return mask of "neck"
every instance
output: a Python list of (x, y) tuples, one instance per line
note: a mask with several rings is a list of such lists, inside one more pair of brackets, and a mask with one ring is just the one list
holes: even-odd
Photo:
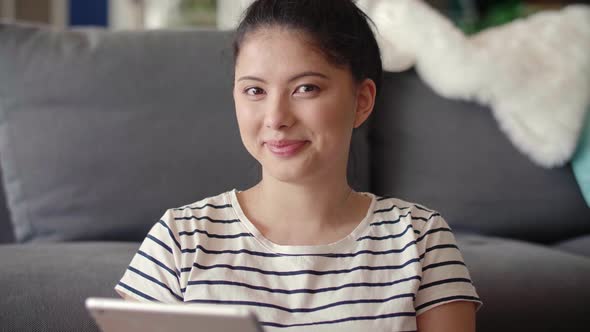
[(348, 185), (343, 173), (337, 182), (338, 177), (326, 177), (321, 181), (299, 184), (282, 182), (272, 177), (264, 177), (260, 183), (242, 193), (238, 196), (245, 214), (255, 225), (264, 236), (275, 243), (289, 245), (308, 245), (332, 243), (345, 237), (356, 227), (366, 214), (370, 204), (370, 198), (355, 193)]
[(263, 214), (265, 219), (274, 220), (278, 223), (300, 227), (304, 225), (315, 228), (324, 226), (345, 211), (349, 205), (352, 194), (352, 190), (347, 183), (345, 178), (339, 181), (334, 180), (303, 184), (285, 183), (267, 176), (257, 185), (253, 188), (257, 202), (264, 202), (264, 209)]

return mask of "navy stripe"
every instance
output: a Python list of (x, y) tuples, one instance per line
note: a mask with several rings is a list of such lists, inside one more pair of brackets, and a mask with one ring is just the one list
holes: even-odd
[(365, 236), (358, 239), (356, 240), (358, 241), (367, 240), (365, 239), (376, 240), (383, 240), (396, 238), (401, 237), (406, 234), (409, 229), (413, 229), (412, 225), (408, 225), (405, 230), (401, 233), (392, 235), (384, 236), (378, 237), (380, 236)]
[(174, 220), (207, 220), (211, 222), (212, 223), (216, 223), (227, 224), (240, 222), (240, 220), (238, 219), (224, 220), (213, 219), (207, 216), (197, 217), (199, 216), (192, 216), (188, 217), (175, 217)]
[(405, 278), (389, 282), (377, 283), (350, 283), (335, 287), (331, 287), (315, 289), (296, 289), (292, 290), (280, 289), (274, 289), (266, 287), (252, 285), (244, 283), (221, 280), (213, 280), (191, 281), (188, 282), (188, 286), (205, 285), (218, 285), (244, 287), (255, 290), (263, 291), (271, 293), (288, 294), (316, 294), (320, 293), (340, 290), (345, 288), (366, 287), (372, 288), (373, 287), (383, 287), (390, 286), (404, 282), (415, 280), (421, 281), (421, 276), (412, 276), (414, 277)]
[(427, 288), (444, 284), (453, 283), (467, 283), (471, 284), (473, 282), (469, 279), (465, 278), (448, 278), (450, 279), (445, 279), (421, 285), (418, 290), (421, 290)]
[(416, 242), (419, 242), (423, 240), (424, 238), (425, 237), (430, 234), (444, 231), (447, 232), (452, 232), (450, 228), (442, 227), (438, 228), (432, 229), (429, 230), (417, 239)]
[(429, 269), (435, 268), (443, 266), (452, 265), (461, 265), (466, 266), (464, 262), (454, 260), (456, 261), (448, 261), (436, 263), (431, 264), (423, 267), (422, 270), (423, 272)]
[(171, 239), (173, 240), (179, 250), (181, 249), (181, 245), (180, 244), (176, 239), (173, 232), (172, 231), (166, 223), (162, 220), (160, 220), (159, 223), (160, 224), (166, 228), (169, 234)]
[(435, 212), (431, 210), (430, 210), (418, 205), (413, 205), (418, 209), (426, 212), (433, 213)]
[(161, 302), (156, 299), (134, 288), (120, 281), (120, 282), (117, 284), (124, 288), (130, 291), (135, 294), (144, 298), (151, 301), (159, 302)]
[(431, 251), (439, 249), (453, 248), (459, 250), (459, 248), (454, 244), (440, 244), (442, 245), (437, 245), (430, 247), (427, 249), (425, 251), (420, 257), (420, 261), (421, 260), (424, 258), (425, 254)]
[(362, 250), (355, 253), (345, 254), (324, 254), (321, 256), (328, 257), (340, 258), (349, 257), (355, 257), (361, 254), (382, 255), (390, 254), (395, 253), (401, 253), (411, 246), (416, 244), (416, 242), (415, 241), (411, 241), (402, 248), (398, 249), (392, 249), (384, 251), (383, 251)]
[[(358, 266), (350, 269), (321, 271), (313, 270), (301, 270), (281, 272), (277, 271), (268, 271), (245, 266), (236, 266), (225, 264), (217, 264), (209, 266), (204, 266), (197, 263), (192, 264), (195, 267), (204, 270), (208, 270), (216, 268), (226, 268), (232, 270), (254, 272), (267, 275), (290, 276), (307, 274), (314, 275), (319, 275), (338, 274), (349, 273), (358, 270), (368, 270), (372, 271), (383, 270), (394, 270), (403, 268), (409, 264), (419, 262), (419, 258), (414, 258), (400, 265), (382, 266)], [(184, 272), (185, 267), (180, 272)]]
[(433, 218), (433, 217), (440, 216), (440, 214), (438, 213), (433, 213), (433, 214), (428, 217), (429, 218), (417, 217), (412, 217), (413, 220), (421, 220), (426, 222)]
[(400, 222), (401, 218), (404, 218), (411, 214), (411, 212), (409, 212), (405, 215), (403, 215), (398, 218), (399, 219), (393, 220), (388, 220), (376, 222), (371, 223), (370, 226), (378, 226), (386, 224), (395, 224)]
[(290, 324), (283, 324), (271, 322), (267, 322), (261, 321), (260, 324), (264, 326), (270, 326), (279, 328), (283, 328), (303, 326), (319, 325), (334, 324), (342, 323), (352, 321), (357, 321), (368, 320), (372, 321), (382, 319), (401, 317), (414, 317), (416, 312), (399, 312), (395, 313), (373, 316), (360, 316), (344, 318), (335, 320), (327, 321), (312, 322), (308, 323)]
[(392, 211), (394, 208), (398, 208), (400, 210), (408, 209), (411, 207), (399, 207), (395, 205), (394, 204), (391, 208), (381, 209), (377, 210), (373, 212), (374, 214), (386, 212)]
[(247, 301), (214, 300), (203, 300), (199, 299), (187, 301), (193, 303), (219, 304), (230, 305), (241, 305), (270, 308), (292, 313), (306, 313), (318, 311), (338, 306), (354, 304), (369, 303), (385, 303), (394, 300), (404, 298), (414, 298), (415, 294), (411, 293), (397, 295), (383, 299), (374, 299), (352, 300), (336, 302), (329, 304), (313, 308), (289, 308), (273, 304), (261, 302)]
[[(399, 223), (402, 218), (408, 217), (412, 213), (410, 212), (409, 212), (405, 215), (401, 215), (398, 219), (394, 220), (387, 220), (376, 222), (371, 223), (370, 226), (379, 226), (385, 224), (394, 224)], [(413, 220), (419, 220), (427, 222), (431, 219), (436, 216), (440, 216), (440, 214), (436, 213), (427, 218), (421, 217), (417, 217), (411, 216), (412, 221)]]
[(457, 296), (453, 296), (442, 298), (425, 303), (415, 308), (416, 312), (426, 307), (443, 302), (457, 300), (479, 301), (481, 301), (478, 297), (468, 296), (459, 295)]
[(169, 291), (171, 295), (172, 295), (180, 301), (183, 301), (183, 298), (175, 293), (175, 292), (164, 283), (149, 275), (129, 265), (128, 270), (129, 270), (150, 281)]
[(158, 244), (168, 251), (168, 252), (172, 254), (173, 252), (171, 248), (160, 240), (153, 236), (154, 235), (148, 234), (146, 237), (150, 239)]
[(206, 254), (211, 254), (215, 255), (222, 254), (248, 254), (254, 256), (270, 257), (293, 256), (298, 256), (296, 255), (283, 255), (272, 253), (261, 252), (253, 251), (247, 249), (233, 250), (211, 250), (204, 247), (198, 244), (194, 249), (182, 249), (181, 252), (184, 253), (193, 253), (199, 250)]
[(194, 210), (198, 209), (202, 209), (206, 207), (211, 207), (215, 209), (220, 209), (229, 208), (233, 206), (230, 204), (221, 205), (217, 205), (209, 204), (208, 203), (204, 205), (199, 207), (195, 207), (187, 206), (179, 208), (175, 208), (172, 210), (178, 211), (188, 209)]
[(165, 270), (169, 273), (173, 275), (178, 280), (179, 280), (180, 272), (176, 270), (172, 270), (172, 269), (168, 267), (160, 261), (146, 253), (140, 250), (139, 249), (138, 254), (139, 255), (140, 255), (151, 261)]
[(335, 253), (315, 254), (281, 254), (261, 252), (253, 251), (245, 249), (235, 250), (210, 250), (198, 244), (195, 249), (182, 249), (181, 253), (193, 253), (199, 250), (206, 254), (218, 255), (219, 254), (246, 254), (255, 256), (268, 257), (317, 257), (336, 258), (355, 257), (362, 254), (379, 255), (384, 255), (404, 252), (408, 248), (416, 243), (415, 241), (411, 241), (400, 249), (393, 249), (382, 251), (363, 250), (353, 253), (347, 253), (339, 254)]
[(253, 237), (254, 235), (250, 233), (241, 233), (229, 235), (212, 234), (207, 232), (207, 231), (196, 229), (193, 231), (185, 231), (179, 232), (179, 236), (191, 236), (197, 233), (203, 234), (210, 238), (228, 239), (232, 239), (242, 237)]

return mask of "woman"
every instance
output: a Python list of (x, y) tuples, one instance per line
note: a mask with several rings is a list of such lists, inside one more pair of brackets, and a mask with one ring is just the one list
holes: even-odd
[(475, 307), (481, 304), (450, 229), (440, 214), (416, 204), (354, 191), (347, 183), (346, 170), (352, 131), (366, 121), (373, 110), (382, 72), (379, 49), (365, 15), (349, 0), (258, 0), (250, 6), (238, 28), (234, 45), (235, 57), (234, 100), (241, 137), (245, 147), (262, 166), (262, 181), (245, 191), (234, 190), (179, 208), (168, 210), (150, 232), (116, 289), (126, 299), (172, 302), (209, 303), (244, 306), (255, 312), (267, 331), (301, 331), (311, 326), (318, 331), (475, 331)]

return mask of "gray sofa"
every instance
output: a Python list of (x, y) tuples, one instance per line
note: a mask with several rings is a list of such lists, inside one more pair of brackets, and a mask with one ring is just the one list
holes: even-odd
[[(0, 24), (0, 160), (3, 195), (0, 199), (0, 321), (1, 331), (96, 331), (82, 304), (88, 296), (116, 297), (113, 289), (146, 233), (167, 208), (180, 206), (233, 188), (244, 189), (258, 181), (259, 167), (241, 146), (233, 109), (232, 84), (231, 32), (197, 30), (133, 32), (108, 32), (99, 30), (55, 31), (36, 26)], [(539, 168), (514, 149), (494, 120), (489, 109), (470, 103), (443, 99), (431, 91), (412, 70), (404, 73), (385, 73), (383, 89), (371, 120), (353, 135), (349, 178), (355, 189), (399, 197), (439, 210), (452, 227), (484, 306), (478, 313), (478, 331), (571, 331), (589, 329), (590, 275), (590, 209), (585, 205), (569, 166), (550, 170)]]

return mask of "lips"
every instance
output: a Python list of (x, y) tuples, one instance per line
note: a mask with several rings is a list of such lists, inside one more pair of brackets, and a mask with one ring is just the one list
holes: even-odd
[(281, 157), (288, 157), (293, 156), (299, 152), (308, 142), (304, 140), (271, 140), (264, 142), (269, 151), (274, 154)]

